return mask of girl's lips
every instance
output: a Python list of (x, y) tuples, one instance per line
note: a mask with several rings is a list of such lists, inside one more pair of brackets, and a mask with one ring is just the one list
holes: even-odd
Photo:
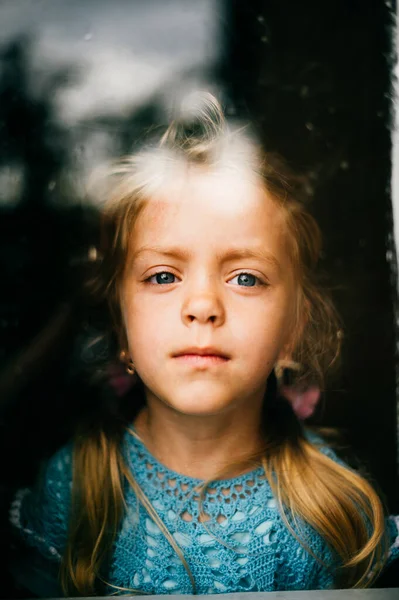
[(183, 349), (172, 354), (173, 357), (177, 357), (190, 355), (203, 356), (215, 356), (220, 357), (226, 359), (230, 358), (230, 356), (218, 348), (213, 346), (207, 346), (199, 347), (193, 346), (191, 347), (187, 347)]
[(180, 354), (174, 357), (175, 359), (184, 364), (200, 367), (206, 367), (216, 365), (220, 365), (228, 362), (229, 358), (216, 354), (202, 354), (188, 353), (186, 354)]

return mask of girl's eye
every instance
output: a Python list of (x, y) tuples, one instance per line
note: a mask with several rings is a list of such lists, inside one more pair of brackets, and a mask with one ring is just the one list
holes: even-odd
[(150, 283), (161, 284), (170, 284), (175, 283), (175, 275), (169, 272), (159, 272), (147, 279)]
[(240, 273), (240, 274), (236, 276), (232, 279), (229, 281), (234, 282), (234, 280), (237, 280), (237, 285), (248, 287), (253, 287), (260, 283), (259, 279), (256, 276), (249, 273)]

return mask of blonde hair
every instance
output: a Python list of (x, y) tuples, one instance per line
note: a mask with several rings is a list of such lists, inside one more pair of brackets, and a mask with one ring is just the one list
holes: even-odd
[[(284, 215), (292, 262), (296, 276), (299, 298), (297, 310), (301, 325), (292, 357), (304, 366), (300, 378), (316, 380), (322, 385), (324, 375), (338, 359), (341, 343), (337, 318), (331, 301), (318, 285), (314, 273), (320, 252), (321, 238), (318, 226), (301, 202), (294, 198), (295, 187), (283, 167), (273, 156), (264, 153), (241, 131), (229, 132), (219, 103), (212, 96), (206, 95), (194, 112), (171, 124), (157, 146), (149, 147), (118, 163), (111, 177), (111, 190), (103, 211), (102, 234), (102, 259), (96, 287), (108, 300), (121, 346), (126, 343), (119, 306), (119, 292), (128, 255), (132, 227), (146, 201), (178, 170), (194, 167), (212, 169), (245, 169), (261, 181), (265, 189)], [(287, 526), (306, 548), (305, 540), (301, 540), (299, 522), (303, 520), (322, 536), (342, 565), (336, 578), (341, 586), (364, 587), (370, 584), (382, 567), (386, 550), (383, 507), (375, 491), (365, 479), (331, 459), (308, 441), (299, 422), (288, 404), (276, 397), (275, 382), (271, 374), (264, 406), (264, 452), (250, 459), (262, 464)], [(119, 415), (94, 423), (79, 434), (75, 446), (72, 509), (68, 543), (62, 565), (62, 580), (66, 594), (90, 595), (94, 593), (125, 510), (123, 489), (126, 482), (133, 487), (139, 499), (162, 529), (181, 558), (195, 588), (195, 583), (182, 552), (153, 509), (124, 462), (121, 453), (121, 440), (130, 422), (127, 411), (122, 407)], [(138, 407), (144, 402), (137, 387)]]

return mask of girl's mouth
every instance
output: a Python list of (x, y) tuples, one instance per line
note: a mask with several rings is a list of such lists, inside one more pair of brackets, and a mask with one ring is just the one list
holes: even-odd
[(189, 353), (187, 354), (182, 354), (175, 357), (177, 360), (190, 365), (199, 366), (207, 366), (221, 364), (226, 363), (229, 359), (220, 355), (210, 354), (202, 355)]
[(230, 360), (229, 356), (218, 349), (209, 347), (205, 348), (189, 348), (174, 354), (173, 357), (180, 362), (184, 364), (200, 367), (204, 367), (224, 364)]

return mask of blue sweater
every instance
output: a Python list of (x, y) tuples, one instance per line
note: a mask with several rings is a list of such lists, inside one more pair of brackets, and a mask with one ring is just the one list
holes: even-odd
[[(334, 587), (334, 557), (322, 538), (308, 526), (303, 525), (301, 533), (312, 553), (307, 552), (289, 531), (282, 520), (262, 468), (228, 480), (217, 481), (208, 489), (203, 505), (203, 511), (210, 519), (206, 522), (200, 522), (197, 488), (201, 481), (175, 473), (159, 463), (136, 437), (126, 432), (124, 440), (124, 454), (136, 480), (184, 555), (195, 581), (197, 594), (257, 591), (326, 589)], [(48, 462), (35, 489), (19, 490), (11, 509), (11, 521), (19, 536), (31, 550), (26, 557), (13, 565), (14, 574), (19, 582), (35, 594), (45, 597), (62, 595), (57, 579), (59, 564), (66, 542), (70, 506), (72, 447), (68, 445), (62, 449)], [(193, 590), (188, 574), (173, 546), (127, 484), (126, 495), (127, 510), (114, 543), (111, 562), (106, 575), (107, 593), (112, 594), (119, 588), (137, 590), (147, 594), (192, 594)], [(391, 543), (391, 559), (399, 556), (399, 519), (391, 516), (387, 521)], [(334, 460), (338, 460), (330, 449), (322, 446), (322, 451)], [(314, 556), (322, 560), (324, 565), (317, 561)]]

